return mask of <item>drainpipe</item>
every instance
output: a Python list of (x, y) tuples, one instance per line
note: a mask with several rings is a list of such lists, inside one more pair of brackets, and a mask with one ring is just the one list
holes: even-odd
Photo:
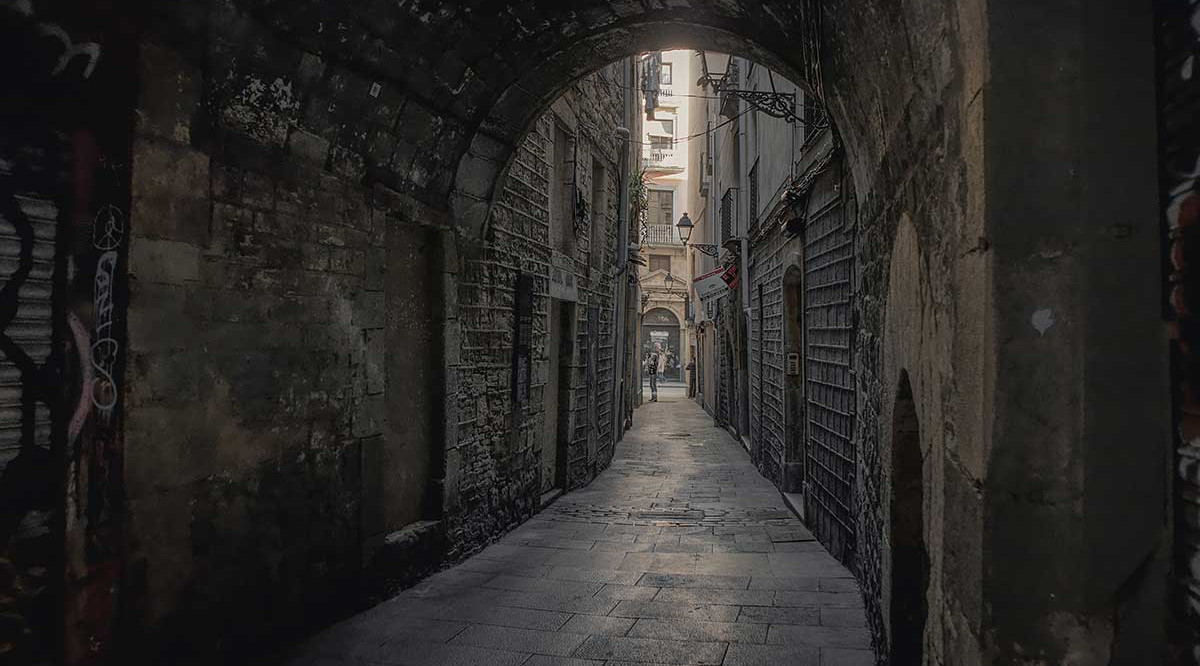
[[(625, 386), (628, 356), (627, 350), (628, 270), (629, 220), (630, 130), (625, 127), (618, 127), (616, 133), (621, 142), (619, 170), (620, 189), (619, 194), (617, 261), (617, 270), (614, 280), (614, 302), (617, 309), (615, 322), (617, 336), (615, 352), (617, 357), (614, 375), (614, 443), (623, 436), (623, 427), (626, 420)], [(635, 64), (631, 57), (626, 73), (626, 84), (623, 92), (626, 117), (625, 122), (629, 122), (633, 114), (631, 89), (634, 83), (632, 74)]]
[[(749, 210), (749, 193), (747, 172), (749, 167), (746, 125), (746, 116), (742, 116), (737, 123), (739, 160), (738, 185), (739, 210), (744, 211), (738, 226), (743, 226), (740, 243), (741, 281), (741, 298), (744, 321), (743, 332), (745, 336), (745, 356), (743, 360), (745, 370), (744, 407), (747, 418), (745, 434), (740, 432), (740, 413), (738, 417), (739, 434), (744, 434), (750, 444), (752, 394), (751, 381), (751, 338), (752, 321), (749, 284), (751, 279), (748, 257), (748, 238), (750, 217), (756, 212)], [(735, 85), (743, 85), (739, 80)]]
[[(714, 165), (712, 180), (713, 186), (711, 191), (714, 198), (716, 215), (710, 221), (709, 242), (718, 246), (717, 256), (712, 263), (714, 270), (720, 263), (722, 241), (721, 234), (723, 195), (721, 178), (720, 130), (711, 132), (710, 138), (713, 146), (712, 150)], [(724, 334), (714, 322), (714, 374), (712, 380), (714, 384), (714, 403), (712, 407), (713, 426), (720, 427), (720, 410), (722, 386), (720, 368), (722, 361), (720, 336)], [(714, 116), (719, 116), (720, 101), (706, 100), (706, 104), (713, 104)]]

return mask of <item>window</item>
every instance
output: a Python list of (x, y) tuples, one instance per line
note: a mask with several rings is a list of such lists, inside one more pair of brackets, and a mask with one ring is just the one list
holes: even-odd
[[(731, 119), (739, 115), (739, 102), (737, 97), (729, 93), (719, 93), (720, 101), (719, 113), (723, 116)], [(729, 62), (726, 81), (734, 87), (740, 87), (741, 81), (738, 69), (738, 59), (731, 58)]]
[(673, 143), (673, 139), (669, 137), (651, 136), (650, 141), (651, 151), (667, 151), (671, 150)]
[(665, 120), (659, 120), (660, 125), (662, 134), (667, 136), (674, 137), (674, 119), (667, 119)]
[(669, 227), (674, 224), (673, 203), (673, 190), (649, 190), (649, 205), (647, 223), (652, 226), (665, 226)]
[(752, 224), (758, 220), (759, 206), (758, 167), (758, 162), (756, 161), (754, 166), (750, 171), (748, 176), (749, 198), (749, 214)]
[(602, 268), (605, 256), (606, 245), (605, 240), (607, 228), (607, 173), (605, 167), (597, 160), (593, 160), (592, 171), (592, 192), (590, 218), (590, 251), (591, 265), (595, 268)]
[(652, 189), (648, 191), (648, 207), (646, 219), (645, 242), (654, 245), (669, 245), (678, 242), (674, 226), (673, 191)]
[(724, 194), (721, 201), (721, 209), (720, 213), (721, 219), (721, 240), (722, 244), (727, 240), (733, 237), (733, 226), (734, 220), (733, 207), (734, 205), (733, 188), (728, 188)]
[(649, 269), (651, 273), (658, 270), (663, 270), (669, 273), (670, 271), (670, 255), (649, 255)]
[(660, 82), (664, 85), (672, 85), (672, 65), (669, 63), (662, 63), (660, 70)]

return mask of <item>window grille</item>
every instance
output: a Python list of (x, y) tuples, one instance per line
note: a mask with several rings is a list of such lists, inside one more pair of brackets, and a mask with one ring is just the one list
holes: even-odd
[(758, 221), (759, 209), (758, 166), (757, 160), (755, 164), (748, 174), (749, 198), (749, 215), (752, 225)]
[(733, 225), (735, 220), (734, 209), (734, 188), (728, 188), (721, 199), (721, 244), (733, 237), (734, 233)]

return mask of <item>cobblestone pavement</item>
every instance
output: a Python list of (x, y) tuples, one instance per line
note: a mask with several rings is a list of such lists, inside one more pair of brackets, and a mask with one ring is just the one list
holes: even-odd
[(642, 663), (673, 664), (873, 666), (860, 593), (848, 571), (829, 555), (784, 505), (778, 491), (755, 470), (743, 449), (690, 400), (676, 399), (644, 405), (635, 412), (636, 425), (619, 446), (614, 464), (589, 486), (569, 494), (480, 553), (364, 613), (330, 628), (301, 645), (292, 666), (335, 666), (353, 664), (488, 666), (613, 666)]

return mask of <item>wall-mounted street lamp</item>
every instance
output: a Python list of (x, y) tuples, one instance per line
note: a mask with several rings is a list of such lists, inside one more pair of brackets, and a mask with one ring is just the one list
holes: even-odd
[[(694, 228), (694, 224), (685, 211), (676, 225), (681, 239), (686, 248), (689, 244), (689, 240)], [(712, 244), (691, 244), (691, 247), (704, 254), (713, 258), (718, 258), (720, 247)]]
[(807, 120), (796, 115), (796, 97), (794, 93), (781, 93), (776, 90), (772, 71), (767, 70), (771, 87), (771, 91), (744, 90), (736, 88), (737, 80), (730, 81), (730, 54), (712, 53), (700, 50), (702, 73), (697, 85), (708, 85), (717, 93), (746, 101), (752, 108), (790, 123), (796, 123), (822, 128), (829, 126), (824, 113), (815, 113), (815, 119)]

